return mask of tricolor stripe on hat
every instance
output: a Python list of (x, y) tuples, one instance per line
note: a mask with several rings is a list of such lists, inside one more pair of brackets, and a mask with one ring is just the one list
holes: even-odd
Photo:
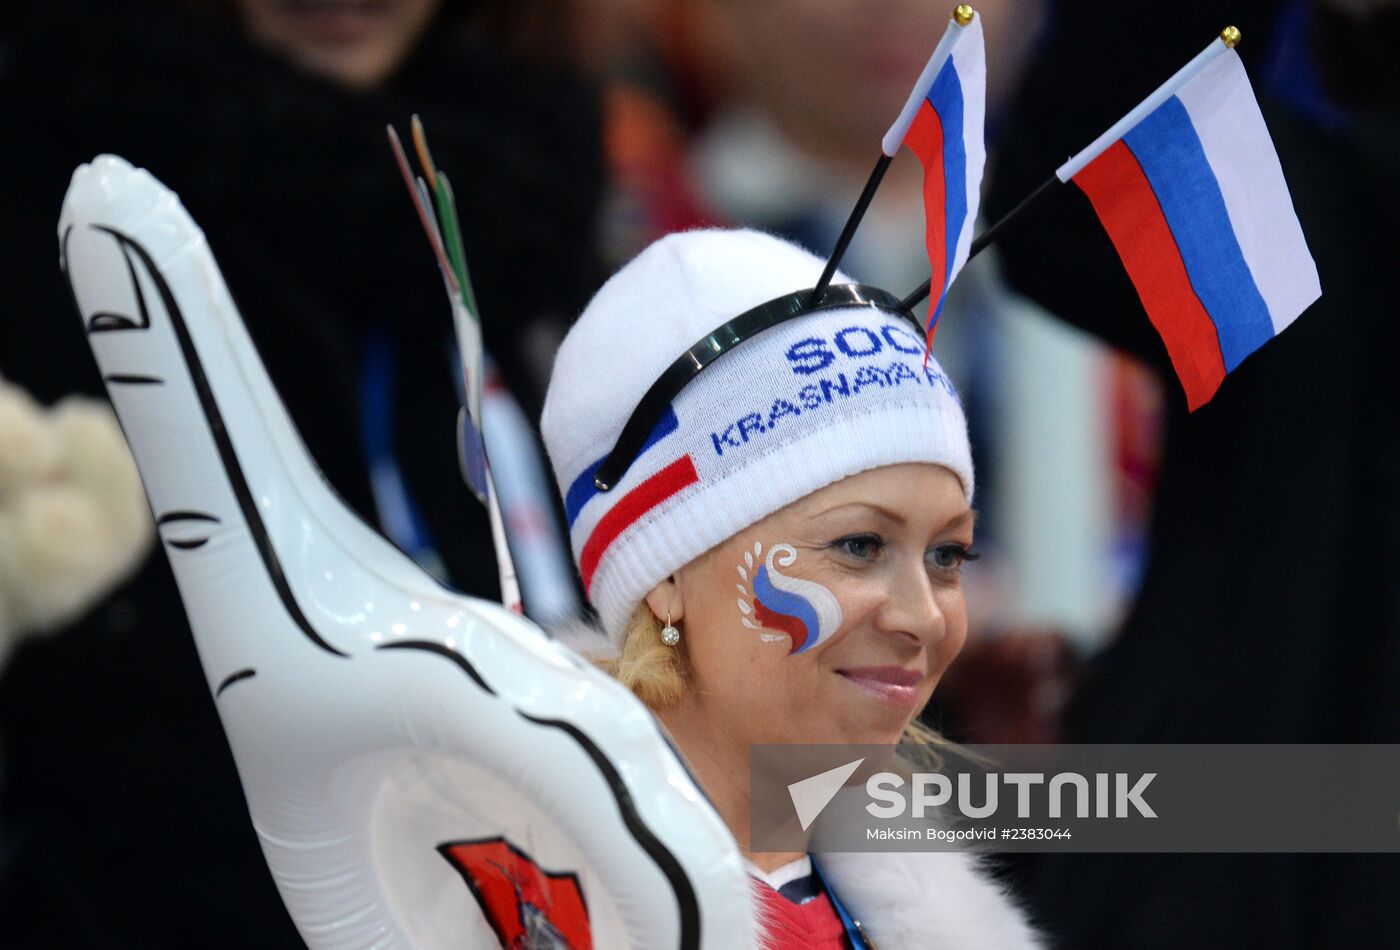
[[(583, 545), (579, 560), (580, 571), (586, 590), (590, 588), (594, 572), (607, 547), (625, 530), (652, 509), (681, 490), (699, 481), (699, 476), (689, 453), (676, 457), (666, 455), (664, 444), (661, 452), (652, 453), (652, 449), (677, 430), (679, 424), (673, 408), (667, 410), (646, 442), (635, 466), (646, 469), (658, 458), (672, 458), (639, 484), (621, 496), (593, 528)], [(571, 531), (586, 505), (601, 495), (594, 482), (597, 471), (607, 457), (605, 453), (573, 481), (565, 497), (565, 507)]]

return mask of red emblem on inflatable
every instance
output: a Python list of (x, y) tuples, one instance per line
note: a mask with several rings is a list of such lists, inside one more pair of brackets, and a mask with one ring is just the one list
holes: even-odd
[(463, 877), (505, 950), (593, 950), (586, 906), (577, 875), (571, 872), (547, 872), (529, 856), (502, 838), (446, 843), (438, 846), (439, 851)]

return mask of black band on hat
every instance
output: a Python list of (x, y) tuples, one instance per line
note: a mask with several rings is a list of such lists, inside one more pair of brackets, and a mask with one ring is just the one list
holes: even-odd
[(804, 315), (835, 309), (865, 307), (886, 312), (912, 322), (921, 335), (925, 330), (910, 312), (901, 308), (899, 298), (885, 290), (861, 284), (829, 285), (819, 302), (813, 303), (811, 288), (795, 291), (757, 306), (731, 319), (692, 345), (662, 373), (642, 398), (625, 425), (615, 445), (595, 474), (594, 485), (600, 492), (607, 492), (619, 482), (641, 452), (648, 438), (667, 409), (687, 384), (718, 358), (741, 343), (774, 326)]

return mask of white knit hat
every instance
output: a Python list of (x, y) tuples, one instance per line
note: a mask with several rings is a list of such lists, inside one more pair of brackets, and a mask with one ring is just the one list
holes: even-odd
[(932, 357), (924, 364), (924, 341), (910, 322), (871, 306), (817, 311), (772, 327), (725, 353), (683, 388), (621, 480), (607, 492), (596, 489), (594, 475), (647, 390), (679, 356), (726, 321), (769, 300), (816, 284), (824, 262), (793, 244), (757, 231), (703, 230), (671, 235), (655, 242), (611, 278), (592, 300), (559, 349), (543, 412), (542, 434), (566, 504), (572, 547), (588, 593), (610, 637), (619, 638), (629, 615), (650, 589), (700, 554), (797, 499), (862, 470), (906, 462), (931, 462), (953, 470), (972, 500), (973, 470), (966, 423), (955, 389)]

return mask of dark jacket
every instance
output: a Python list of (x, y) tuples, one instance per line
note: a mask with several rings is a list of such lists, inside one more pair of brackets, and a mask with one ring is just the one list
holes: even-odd
[[(1212, 403), (1189, 415), (1167, 357), (1087, 200), (1071, 184), (1009, 231), (999, 245), (1010, 280), (1056, 314), (1159, 368), (1168, 392), (1166, 438), (1145, 577), (1137, 600), (1115, 641), (1095, 660), (1071, 711), (1066, 741), (1153, 743), (1400, 742), (1400, 401), (1394, 393), (1400, 298), (1390, 225), (1400, 213), (1400, 128), (1394, 115), (1354, 114), (1346, 127), (1327, 131), (1271, 104), (1263, 93), (1266, 116), (1321, 278), (1322, 300), (1228, 377)], [(1069, 948), (1241, 947), (1400, 946), (1400, 920), (1392, 910), (1400, 863), (1396, 856), (1056, 855), (1028, 863), (1036, 917)], [(1028, 79), (1003, 145), (988, 209), (993, 217), (1007, 210), (1195, 52), (1224, 24), (1214, 3), (1156, 9), (1060, 4), (1059, 27)], [(1256, 90), (1267, 87), (1265, 3), (1239, 16)]]

